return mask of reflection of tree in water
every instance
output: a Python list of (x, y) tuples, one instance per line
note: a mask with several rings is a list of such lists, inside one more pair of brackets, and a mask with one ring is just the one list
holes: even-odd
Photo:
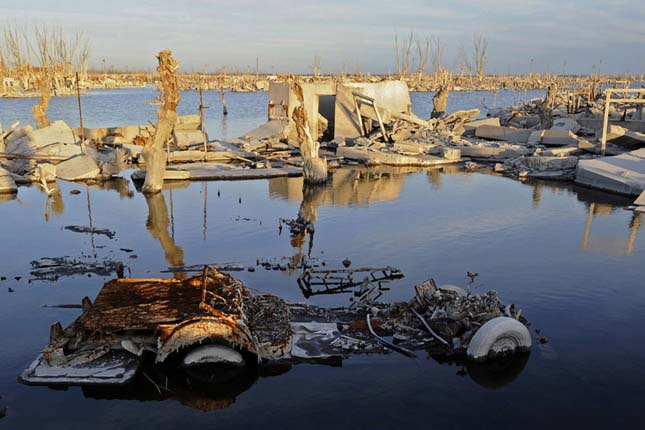
[(55, 184), (50, 188), (54, 191), (46, 197), (48, 198), (45, 203), (45, 210), (44, 215), (46, 222), (48, 222), (52, 213), (55, 215), (59, 215), (63, 213), (65, 209), (61, 191), (57, 183), (53, 183)]
[(291, 231), (291, 244), (297, 253), (290, 258), (290, 267), (297, 267), (300, 263), (302, 259), (302, 249), (307, 235), (309, 235), (309, 243), (307, 256), (311, 256), (314, 240), (315, 228), (314, 224), (318, 217), (317, 210), (324, 200), (325, 186), (319, 185), (310, 185), (304, 184), (303, 189), (303, 197), (297, 217)]
[[(149, 211), (146, 226), (152, 237), (159, 241), (165, 253), (166, 261), (173, 267), (180, 267), (184, 266), (184, 252), (182, 248), (176, 245), (174, 239), (169, 233), (170, 220), (167, 207), (163, 193), (144, 194), (145, 196)], [(185, 273), (175, 273), (175, 277), (180, 278), (185, 278)]]

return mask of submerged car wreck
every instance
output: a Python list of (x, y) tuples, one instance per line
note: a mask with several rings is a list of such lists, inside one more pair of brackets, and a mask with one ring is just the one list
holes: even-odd
[(438, 287), (432, 279), (417, 285), (415, 297), (408, 303), (386, 304), (366, 301), (350, 308), (324, 308), (303, 304), (289, 303), (275, 296), (254, 294), (235, 278), (206, 266), (201, 274), (187, 279), (116, 279), (106, 283), (93, 303), (86, 297), (82, 304), (83, 313), (64, 330), (59, 322), (51, 326), (50, 343), (18, 379), (25, 384), (55, 386), (81, 385), (96, 386), (124, 385), (132, 382), (144, 361), (153, 365), (192, 369), (204, 366), (228, 369), (308, 362), (339, 362), (352, 353), (384, 353), (391, 349), (413, 357), (416, 351), (425, 350), (431, 355), (445, 359), (460, 359), (476, 362), (528, 351), (532, 344), (527, 322), (512, 306), (504, 306), (493, 290), (481, 295), (474, 295), (459, 287), (451, 286)]

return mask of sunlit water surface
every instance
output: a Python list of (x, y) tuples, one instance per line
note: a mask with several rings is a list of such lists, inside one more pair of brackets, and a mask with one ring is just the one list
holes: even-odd
[[(147, 199), (126, 179), (102, 187), (58, 182), (60, 193), (50, 200), (36, 187), (21, 187), (17, 198), (0, 201), (2, 247), (0, 256), (0, 312), (0, 407), (8, 406), (8, 416), (0, 420), (0, 428), (20, 429), (155, 428), (382, 428), (386, 427), (489, 428), (615, 428), (643, 420), (644, 372), (645, 240), (641, 218), (623, 209), (631, 200), (562, 183), (522, 183), (486, 172), (467, 173), (454, 166), (437, 170), (393, 169), (377, 178), (356, 168), (336, 171), (330, 184), (303, 202), (301, 179), (175, 184), (153, 199)], [(131, 277), (161, 277), (169, 266), (231, 262), (254, 267), (258, 259), (287, 263), (310, 251), (312, 256), (332, 269), (348, 257), (354, 266), (397, 266), (407, 275), (381, 297), (386, 301), (409, 300), (415, 284), (433, 276), (441, 283), (466, 285), (466, 271), (478, 271), (474, 292), (495, 289), (506, 303), (514, 303), (550, 343), (534, 346), (529, 358), (487, 373), (449, 363), (440, 363), (422, 353), (413, 360), (395, 354), (351, 357), (340, 367), (301, 364), (278, 376), (256, 375), (240, 384), (205, 392), (187, 388), (160, 399), (152, 385), (120, 395), (74, 388), (62, 391), (21, 385), (15, 379), (47, 342), (52, 322), (70, 323), (79, 314), (77, 309), (48, 308), (43, 305), (79, 303), (84, 296), (95, 298), (106, 277), (65, 277), (56, 282), (30, 281), (30, 261), (45, 257), (107, 258), (124, 262)], [(91, 92), (84, 100), (85, 123), (92, 127), (144, 122), (154, 118), (155, 107), (143, 103), (155, 97), (152, 89)], [(229, 118), (222, 119), (215, 92), (209, 94), (208, 127), (212, 137), (234, 137), (265, 121), (266, 94), (228, 94)], [(298, 273), (258, 269), (254, 272), (234, 272), (248, 287), (294, 301), (305, 300), (295, 281)], [(279, 233), (278, 219), (296, 217), (302, 205), (316, 213), (314, 241), (292, 241), (286, 229)], [(33, 100), (0, 100), (0, 122), (7, 124), (17, 119), (28, 123)], [(492, 93), (451, 93), (450, 110), (493, 105)], [(50, 116), (76, 125), (76, 100), (53, 98)], [(65, 231), (64, 225), (91, 225), (115, 231), (114, 239)], [(414, 93), (414, 110), (422, 117), (430, 116), (432, 94)], [(309, 302), (327, 306), (348, 305), (350, 295), (314, 296)], [(497, 106), (542, 94), (499, 92)], [(183, 93), (181, 113), (195, 113), (195, 93)]]

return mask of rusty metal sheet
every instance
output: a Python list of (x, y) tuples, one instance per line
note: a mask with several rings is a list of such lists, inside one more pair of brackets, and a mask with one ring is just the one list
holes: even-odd
[(211, 269), (206, 275), (198, 275), (185, 280), (167, 279), (121, 279), (113, 280), (105, 284), (92, 307), (78, 322), (77, 328), (89, 332), (106, 332), (125, 329), (132, 330), (155, 330), (161, 324), (175, 324), (194, 317), (212, 315), (220, 311), (226, 314), (239, 316), (241, 312), (241, 298), (246, 292), (245, 287), (230, 276)]

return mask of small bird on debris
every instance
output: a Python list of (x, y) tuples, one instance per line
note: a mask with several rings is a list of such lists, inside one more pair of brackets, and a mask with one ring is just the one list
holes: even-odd
[(9, 294), (10, 293), (11, 293), (15, 291), (15, 290), (10, 287), (8, 289)]
[(352, 261), (347, 258), (345, 258), (342, 262), (343, 266), (346, 268), (347, 268), (351, 265)]
[(477, 272), (473, 272), (469, 271), (468, 270), (467, 275), (471, 280), (471, 282), (474, 282), (474, 278), (476, 278), (479, 274)]

